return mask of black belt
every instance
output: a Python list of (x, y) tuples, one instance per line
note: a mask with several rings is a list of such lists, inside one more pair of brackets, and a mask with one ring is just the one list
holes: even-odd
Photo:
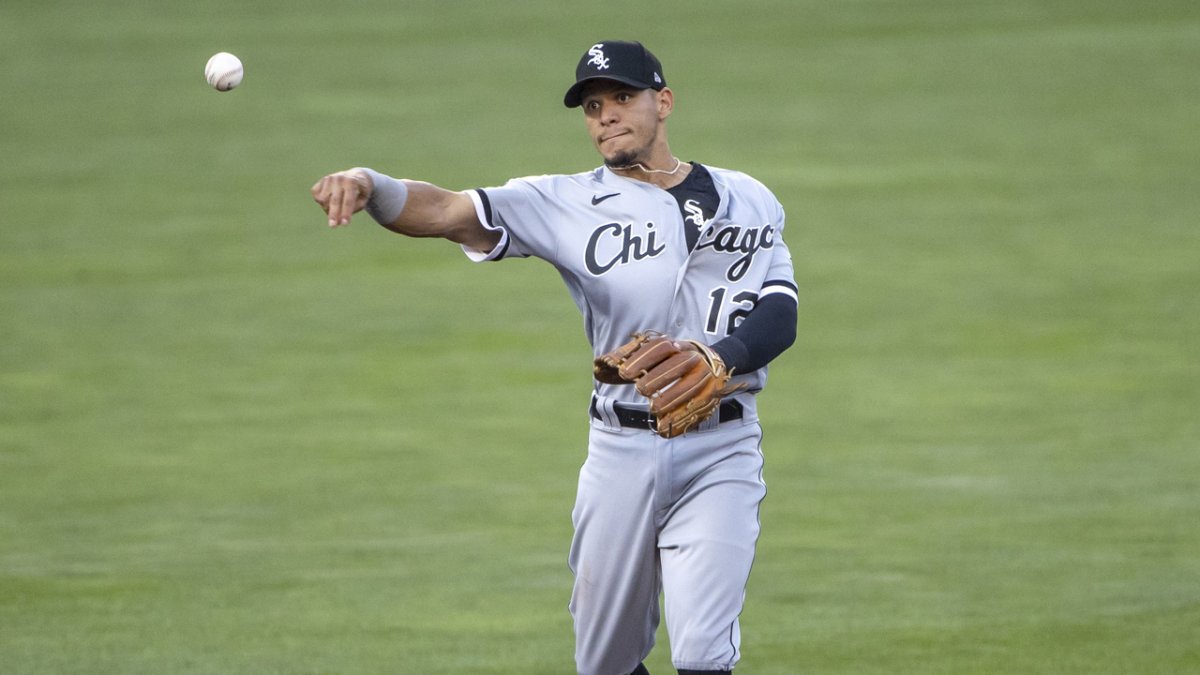
[[(613, 408), (621, 427), (644, 429), (650, 429), (655, 428), (656, 424), (655, 416), (647, 410), (628, 407), (618, 403), (613, 403)], [(718, 423), (723, 423), (743, 418), (743, 407), (741, 403), (733, 399), (722, 401), (717, 412)], [(593, 396), (590, 408), (590, 413), (595, 419), (604, 420), (597, 408), (597, 399)]]

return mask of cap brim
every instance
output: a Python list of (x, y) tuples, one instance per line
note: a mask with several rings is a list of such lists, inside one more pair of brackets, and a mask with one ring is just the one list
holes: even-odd
[(598, 80), (609, 80), (619, 82), (638, 89), (650, 89), (652, 87), (644, 83), (627, 78), (618, 76), (592, 76), (578, 81), (568, 89), (564, 97), (564, 105), (569, 108), (578, 107), (582, 105), (582, 90), (588, 83)]

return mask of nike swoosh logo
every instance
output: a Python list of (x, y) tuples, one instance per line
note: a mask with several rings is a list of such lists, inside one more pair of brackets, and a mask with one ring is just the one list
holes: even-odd
[(611, 193), (611, 194), (600, 196), (593, 196), (590, 203), (594, 206), (598, 205), (604, 201), (613, 197), (620, 195), (622, 193)]

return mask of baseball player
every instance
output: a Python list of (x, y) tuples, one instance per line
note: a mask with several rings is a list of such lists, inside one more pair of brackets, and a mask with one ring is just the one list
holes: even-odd
[(440, 237), (460, 244), (467, 257), (477, 262), (534, 256), (556, 266), (579, 309), (595, 356), (595, 382), (587, 410), (590, 423), (588, 455), (580, 471), (569, 565), (576, 577), (569, 607), (575, 622), (577, 672), (587, 675), (647, 674), (643, 661), (653, 647), (662, 596), (673, 663), (679, 673), (730, 673), (740, 658), (739, 616), (759, 534), (759, 507), (764, 496), (762, 438), (754, 401), (767, 380), (767, 364), (791, 345), (796, 333), (797, 293), (789, 251), (783, 240), (784, 210), (768, 189), (744, 173), (677, 159), (669, 148), (666, 125), (675, 101), (658, 59), (639, 42), (606, 41), (593, 44), (581, 57), (563, 103), (582, 108), (586, 128), (604, 165), (583, 173), (516, 178), (499, 187), (454, 191), (360, 167), (327, 175), (311, 188), (331, 227), (349, 224), (351, 215), (363, 209), (385, 228), (412, 237)]

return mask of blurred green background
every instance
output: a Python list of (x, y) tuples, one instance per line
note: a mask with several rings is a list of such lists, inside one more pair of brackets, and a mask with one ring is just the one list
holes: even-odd
[[(576, 311), (553, 269), (534, 260), (474, 266), (447, 242), (400, 239), (364, 219), (330, 232), (307, 190), (324, 173), (361, 164), (459, 189), (500, 183), (513, 176), (586, 170), (598, 163), (577, 113), (560, 106), (579, 54), (598, 39), (640, 38), (661, 57), (677, 99), (671, 146), (683, 158), (748, 171), (784, 202), (801, 295), (800, 339), (775, 365), (762, 401), (769, 496), (743, 623), (743, 673), (1200, 673), (1200, 162), (1200, 4), (1170, 0), (603, 2), (38, 2), (7, 0), (0, 7), (0, 605), (0, 672), (17, 673), (564, 673), (573, 671), (567, 557), (576, 471), (584, 458), (590, 352)], [(214, 51), (233, 51), (247, 65), (244, 85), (223, 95), (204, 84), (203, 65)], [(671, 672), (665, 634), (648, 664), (656, 675)]]

